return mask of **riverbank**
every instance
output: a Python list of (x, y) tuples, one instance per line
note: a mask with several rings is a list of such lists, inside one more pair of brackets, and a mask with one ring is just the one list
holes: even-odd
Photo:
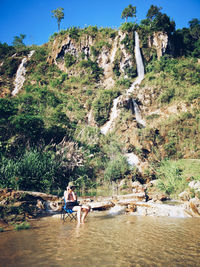
[[(90, 206), (92, 211), (99, 211), (108, 210), (112, 214), (125, 213), (130, 215), (143, 216), (154, 216), (159, 217), (163, 216), (168, 217), (176, 217), (180, 218), (189, 217), (200, 217), (200, 201), (198, 197), (188, 198), (187, 192), (181, 192), (179, 201), (174, 201), (165, 195), (159, 193), (154, 190), (154, 184), (143, 185), (138, 182), (132, 182), (132, 193), (128, 194), (114, 194), (113, 196), (103, 197), (79, 197), (80, 204), (86, 204)], [(42, 217), (60, 214), (64, 202), (63, 198), (58, 196), (39, 192), (21, 191), (17, 191), (10, 189), (0, 189), (0, 228), (5, 229), (10, 229), (10, 225), (14, 225), (19, 224), (25, 221), (30, 221)], [(196, 182), (192, 182), (193, 187), (197, 186)]]

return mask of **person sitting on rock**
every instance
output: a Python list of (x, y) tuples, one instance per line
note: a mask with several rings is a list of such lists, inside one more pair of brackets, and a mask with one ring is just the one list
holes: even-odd
[(84, 223), (87, 215), (90, 210), (90, 206), (84, 205), (80, 205), (78, 201), (77, 200), (77, 196), (74, 190), (76, 186), (73, 182), (69, 182), (69, 183), (65, 191), (64, 192), (64, 197), (66, 204), (66, 208), (68, 209), (72, 209), (72, 210), (77, 212), (77, 219), (78, 223)]

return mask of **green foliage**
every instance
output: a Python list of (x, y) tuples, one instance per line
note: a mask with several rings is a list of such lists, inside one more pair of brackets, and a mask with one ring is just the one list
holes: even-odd
[(63, 13), (64, 8), (58, 8), (52, 11), (53, 14), (52, 17), (56, 18), (58, 25), (58, 31), (60, 31), (60, 24), (62, 19), (64, 19), (64, 11)]
[(99, 67), (97, 62), (95, 61), (93, 61), (89, 59), (87, 60), (82, 60), (79, 64), (80, 67), (86, 69), (89, 75), (90, 75), (90, 79), (94, 79), (95, 81), (99, 81), (101, 75), (103, 75), (103, 69)]
[(98, 32), (98, 27), (96, 26), (89, 26), (84, 28), (84, 33), (85, 33), (93, 37), (94, 38), (95, 38)]
[(20, 47), (24, 47), (25, 45), (23, 41), (25, 39), (26, 35), (22, 34), (19, 35), (21, 36), (15, 36), (13, 42), (13, 46), (19, 48)]
[(175, 89), (173, 88), (169, 88), (163, 92), (160, 96), (159, 99), (161, 103), (169, 103), (171, 99), (175, 96)]
[(0, 101), (0, 121), (2, 122), (6, 122), (9, 118), (10, 117), (16, 114), (17, 112), (17, 102), (12, 100), (8, 98), (1, 98)]
[(175, 46), (175, 55), (178, 56), (188, 56), (199, 57), (200, 55), (200, 43), (199, 39), (200, 33), (200, 22), (198, 19), (194, 19), (190, 21), (189, 22), (190, 28), (185, 28), (176, 30), (173, 36), (173, 42)]
[[(143, 25), (147, 25), (151, 27), (150, 28), (151, 32), (162, 31), (168, 33), (166, 34), (170, 34), (174, 32), (175, 30), (175, 23), (172, 19), (172, 22), (169, 17), (165, 14), (164, 14), (159, 11), (163, 8), (152, 5), (148, 11), (147, 16), (147, 20), (143, 21)], [(149, 19), (149, 23), (148, 21)]]
[(196, 18), (195, 18), (190, 21), (189, 22), (190, 29), (190, 33), (195, 40), (199, 40), (200, 36), (200, 20)]
[(83, 192), (85, 192), (86, 188), (88, 189), (89, 188), (93, 187), (94, 183), (92, 181), (88, 176), (89, 175), (85, 174), (83, 175), (78, 177), (78, 179), (76, 181), (76, 185), (77, 185), (79, 190)]
[(99, 53), (99, 49), (98, 51), (94, 46), (91, 46), (91, 54), (92, 54), (94, 58), (98, 57)]
[(153, 5), (151, 5), (146, 16), (150, 21), (154, 21), (152, 20), (155, 19), (160, 13), (160, 9), (161, 11), (162, 7), (158, 7)]
[(94, 113), (94, 117), (96, 121), (99, 126), (103, 125), (109, 118), (110, 112), (112, 107), (113, 101), (119, 94), (119, 91), (109, 89), (109, 90), (100, 90), (97, 96), (93, 102), (92, 105)]
[(16, 73), (19, 65), (20, 63), (19, 59), (11, 58), (6, 58), (3, 64), (0, 68), (0, 75), (6, 75), (10, 78), (14, 78), (13, 77)]
[(111, 45), (106, 41), (105, 40), (101, 40), (95, 44), (95, 47), (98, 51), (102, 49), (102, 47), (107, 47), (105, 48), (111, 49)]
[(15, 131), (21, 135), (24, 135), (32, 140), (36, 140), (42, 135), (44, 128), (44, 123), (41, 117), (33, 115), (20, 114), (20, 115), (15, 116), (12, 121), (12, 123), (15, 127)]
[(47, 48), (43, 46), (44, 47), (40, 46), (42, 47), (37, 47), (37, 50), (36, 48), (35, 52), (31, 58), (31, 60), (36, 62), (37, 64), (45, 61), (46, 62), (48, 55), (48, 50)]
[(176, 162), (170, 161), (162, 161), (159, 168), (156, 171), (156, 177), (158, 180), (158, 188), (167, 194), (174, 197), (174, 196), (178, 197), (176, 196), (183, 191), (187, 186), (187, 182), (185, 178), (183, 177), (182, 173), (182, 169), (177, 166)]
[(119, 77), (121, 75), (120, 68), (120, 64), (118, 60), (115, 60), (113, 63), (113, 73), (117, 76), (115, 77)]
[(124, 19), (125, 18), (127, 22), (127, 20), (130, 16), (131, 17), (136, 17), (136, 9), (135, 5), (134, 7), (131, 5), (130, 5), (124, 9), (121, 15), (121, 18)]
[(69, 37), (77, 41), (78, 41), (80, 36), (80, 32), (81, 30), (77, 27), (73, 27), (69, 28), (68, 32), (69, 30)]
[(118, 179), (123, 179), (126, 173), (128, 172), (129, 168), (126, 158), (121, 155), (117, 155), (114, 159), (111, 159), (108, 163), (107, 168), (105, 170), (104, 175), (104, 179), (108, 181), (114, 181)]
[(135, 39), (133, 37), (133, 33), (129, 34), (131, 35), (126, 34), (125, 38), (121, 41), (121, 44), (123, 44), (127, 50), (131, 53), (133, 53), (135, 44)]
[(135, 31), (136, 30), (137, 30), (138, 25), (135, 23), (130, 22), (127, 22), (123, 23), (120, 27), (121, 30), (125, 32), (131, 33)]
[(14, 229), (18, 231), (22, 230), (26, 230), (31, 228), (30, 223), (29, 223), (25, 221), (19, 224), (15, 225)]
[(128, 89), (128, 87), (129, 89), (132, 83), (130, 79), (124, 78), (120, 78), (122, 79), (117, 80), (116, 84), (120, 86), (124, 86), (123, 87)]
[(198, 64), (196, 64), (196, 60), (191, 58), (192, 59), (186, 59), (182, 58), (181, 60), (171, 58), (167, 55), (160, 58), (162, 59), (159, 60), (154, 60), (150, 63), (148, 65), (146, 69), (147, 72), (159, 73), (162, 72), (170, 74), (171, 76), (177, 80), (181, 80), (179, 81), (185, 80), (191, 83), (192, 84), (199, 84), (200, 80), (200, 68)]
[(55, 162), (51, 154), (43, 152), (43, 153), (34, 150), (32, 151), (26, 151), (25, 154), (18, 159), (13, 159), (3, 158), (0, 165), (0, 186), (4, 188), (5, 187), (10, 187), (14, 189), (39, 191), (49, 192), (54, 183), (55, 175), (58, 171), (58, 167), (57, 162)]
[(0, 41), (0, 59), (4, 59), (9, 56), (10, 56), (15, 53), (15, 48), (13, 46), (9, 46), (7, 43), (3, 43), (3, 45)]
[(76, 61), (75, 57), (71, 54), (70, 53), (66, 53), (64, 56), (65, 65), (67, 68), (73, 65)]
[(1, 226), (0, 228), (0, 232), (4, 232), (4, 230)]

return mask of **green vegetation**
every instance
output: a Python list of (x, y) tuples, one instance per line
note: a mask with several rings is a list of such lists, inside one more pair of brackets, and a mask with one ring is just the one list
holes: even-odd
[(153, 61), (147, 66), (147, 70), (148, 74), (146, 78), (151, 86), (155, 87), (159, 90), (160, 95), (158, 101), (164, 104), (174, 101), (180, 100), (191, 101), (199, 98), (200, 94), (199, 92), (200, 74), (200, 67), (196, 59), (192, 58), (188, 58), (174, 59), (167, 56), (163, 56), (160, 61)]
[(22, 34), (19, 35), (21, 36), (15, 36), (13, 42), (13, 46), (18, 48), (23, 47), (25, 47), (25, 45), (23, 41), (25, 39), (26, 35)]
[(57, 21), (58, 25), (58, 33), (60, 30), (60, 24), (62, 19), (64, 19), (64, 11), (63, 13), (64, 8), (58, 8), (52, 11), (53, 14), (52, 17), (55, 17)]
[(25, 221), (21, 223), (14, 226), (14, 229), (18, 231), (23, 230), (30, 229), (31, 226), (30, 225), (28, 222)]
[[(186, 179), (186, 173), (193, 173), (185, 159), (196, 159), (200, 157), (199, 138), (199, 101), (200, 66), (197, 59), (200, 54), (200, 23), (198, 19), (194, 19), (189, 22), (189, 28), (175, 30), (175, 23), (165, 14), (161, 13), (161, 8), (152, 5), (149, 10), (145, 19), (139, 24), (131, 22), (125, 22), (119, 28), (123, 33), (123, 40), (118, 39), (118, 30), (110, 28), (100, 28), (93, 26), (83, 28), (75, 27), (60, 31), (60, 23), (64, 17), (63, 8), (53, 10), (53, 17), (57, 19), (59, 32), (52, 35), (49, 43), (39, 47), (26, 47), (23, 42), (24, 34), (14, 38), (13, 47), (6, 44), (0, 44), (0, 73), (1, 77), (0, 122), (0, 188), (10, 187), (14, 189), (40, 191), (51, 193), (61, 193), (70, 180), (76, 181), (80, 192), (90, 189), (102, 188), (123, 178), (140, 179), (146, 180), (147, 176), (141, 177), (135, 170), (131, 169), (123, 155), (127, 150), (135, 153), (143, 159), (153, 164), (154, 168), (147, 171), (148, 175), (159, 179), (159, 188), (169, 195), (176, 195), (187, 186)], [(145, 64), (146, 74), (139, 91), (147, 88), (152, 89), (150, 108), (164, 112), (149, 114), (145, 119), (148, 126), (144, 128), (138, 129), (133, 115), (128, 108), (121, 107), (122, 112), (117, 123), (116, 132), (105, 136), (101, 134), (99, 129), (109, 118), (114, 99), (130, 87), (137, 75), (135, 59), (130, 57), (131, 65), (125, 63), (124, 70), (120, 68), (124, 55), (121, 49), (123, 44), (129, 56), (133, 54), (135, 44), (134, 33), (137, 29), (139, 34), (142, 54)], [(157, 61), (155, 48), (149, 46), (149, 38), (157, 31), (166, 32), (175, 48), (173, 56), (167, 54)], [(15, 97), (10, 97), (16, 72), (21, 61), (32, 49), (36, 50), (32, 57), (28, 60), (26, 68), (26, 80), (20, 93)], [(98, 56), (113, 52), (113, 41), (117, 42), (118, 48), (108, 73), (115, 83), (111, 90), (104, 87), (104, 71), (101, 67), (102, 59)], [(136, 17), (136, 8), (129, 5), (122, 13), (122, 18), (126, 19)], [(61, 47), (66, 37), (72, 39), (77, 51), (71, 52)], [(55, 37), (60, 51), (58, 58), (53, 58), (53, 41)], [(93, 43), (85, 50), (77, 49), (86, 40)], [(88, 125), (88, 117), (91, 110), (94, 120), (93, 127)], [(170, 113), (170, 108), (177, 108), (177, 112)], [(192, 175), (194, 179), (199, 179), (196, 169), (196, 173)], [(67, 74), (60, 70), (66, 65)], [(148, 101), (148, 90), (145, 96)], [(59, 64), (54, 64), (54, 59)]]
[(76, 61), (76, 60), (73, 55), (72, 55), (68, 53), (66, 53), (64, 57), (65, 63), (65, 65), (67, 68), (74, 64)]
[(129, 171), (129, 166), (127, 162), (126, 158), (119, 154), (120, 155), (118, 155), (110, 161), (109, 162), (106, 169), (105, 168), (104, 176), (106, 181), (115, 181), (121, 179), (123, 179), (125, 176)]
[(119, 96), (119, 91), (115, 90), (102, 90), (98, 92), (97, 99), (96, 97), (92, 105), (94, 113), (94, 116), (95, 120), (99, 126), (101, 126), (109, 119), (109, 115), (113, 104), (113, 100), (118, 96)]
[(183, 192), (188, 186), (188, 182), (191, 180), (196, 180), (200, 181), (200, 169), (199, 160), (183, 160), (175, 161), (165, 160), (160, 163), (160, 167), (156, 169), (156, 176), (158, 180), (158, 185), (157, 185), (160, 190), (169, 195), (172, 197), (177, 197), (179, 193)]
[(134, 7), (131, 5), (128, 6), (128, 7), (124, 9), (121, 15), (121, 18), (124, 19), (125, 17), (126, 21), (127, 23), (127, 19), (130, 17), (136, 17), (136, 9), (135, 5)]

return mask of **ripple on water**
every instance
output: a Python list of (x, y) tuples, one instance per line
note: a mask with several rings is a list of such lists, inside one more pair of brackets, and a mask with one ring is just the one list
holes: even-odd
[(9, 232), (1, 234), (0, 250), (0, 262), (6, 266), (12, 266), (15, 262), (19, 262), (17, 266), (80, 266), (82, 267), (87, 266), (107, 266), (111, 267), (130, 266), (197, 266), (200, 261), (200, 246), (199, 234), (200, 226), (198, 218), (163, 218), (121, 215), (117, 216), (113, 216), (106, 212), (100, 212), (98, 213), (91, 213), (88, 217), (86, 223), (78, 226), (75, 222), (62, 223), (61, 219), (55, 218), (47, 218), (35, 223), (33, 229), (17, 232)]

